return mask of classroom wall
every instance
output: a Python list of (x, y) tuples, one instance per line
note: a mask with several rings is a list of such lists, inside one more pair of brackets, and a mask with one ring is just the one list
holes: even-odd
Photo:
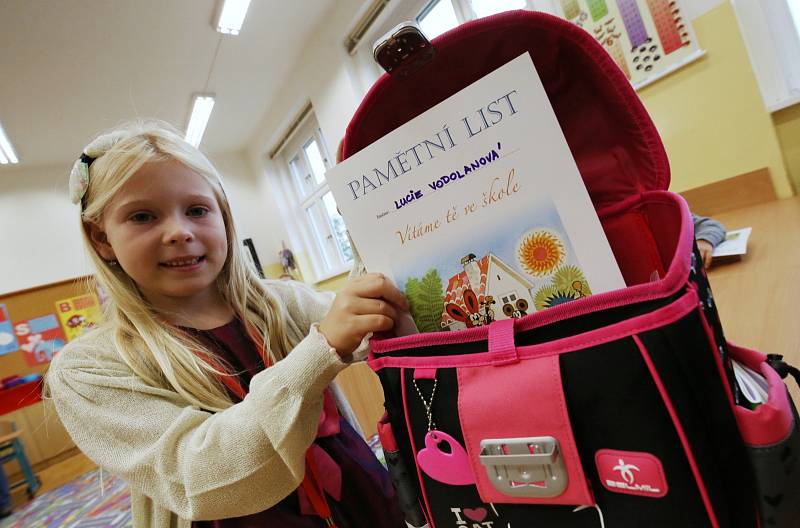
[(208, 156), (222, 175), (227, 195), (230, 202), (239, 239), (252, 238), (257, 253), (263, 267), (266, 263), (274, 259), (272, 248), (271, 226), (265, 219), (264, 204), (260, 194), (260, 184), (259, 179), (253, 171), (244, 152), (221, 154)]
[[(3, 186), (0, 192), (0, 225), (2, 229), (2, 257), (0, 261), (0, 294), (55, 282), (92, 273), (90, 262), (84, 251), (81, 239), (77, 207), (70, 203), (67, 191), (69, 164), (44, 167), (21, 168), (4, 171)], [(258, 182), (243, 153), (232, 153), (210, 157), (223, 175), (241, 238), (252, 237), (259, 255), (266, 252), (270, 239), (261, 214), (263, 203), (258, 193)]]
[(800, 104), (795, 104), (772, 114), (772, 118), (783, 155), (784, 162), (795, 192), (800, 192)]
[(90, 273), (90, 264), (83, 251), (78, 223), (78, 212), (69, 200), (67, 190), (68, 166), (52, 166), (36, 168), (19, 168), (3, 173), (3, 186), (0, 195), (0, 226), (2, 226), (3, 256), (0, 260), (0, 294), (80, 276)]
[(668, 153), (672, 170), (671, 190), (681, 191), (765, 167), (769, 168), (778, 197), (786, 197), (792, 194), (775, 128), (761, 96), (731, 4), (724, 2), (692, 21), (700, 46), (708, 52), (705, 57), (641, 90), (639, 94), (660, 132)]
[[(687, 8), (688, 13), (702, 13), (693, 21), (701, 46), (708, 51), (707, 56), (639, 92), (663, 137), (670, 157), (673, 175), (672, 189), (678, 191), (726, 178), (766, 166), (770, 168), (780, 196), (792, 193), (786, 169), (800, 189), (800, 104), (770, 116), (764, 108), (729, 1), (704, 0)], [(296, 235), (296, 227), (284, 221), (286, 199), (274, 183), (280, 168), (265, 156), (306, 102), (311, 101), (329, 148), (333, 150), (366, 90), (362, 73), (344, 50), (341, 42), (362, 8), (360, 0), (339, 0), (315, 35), (304, 48), (292, 74), (265, 115), (245, 152), (211, 157), (224, 174), (241, 237), (253, 238), (264, 268), (278, 272), (277, 255), (282, 239), (290, 243)], [(66, 197), (66, 175), (70, 164), (56, 166), (12, 169), (4, 173), (4, 185), (0, 197), (0, 220), (4, 258), (0, 259), (0, 293), (22, 289), (86, 274), (92, 272), (83, 253), (74, 208)], [(306, 257), (294, 246), (300, 261)], [(325, 287), (336, 287), (336, 280)]]
[(247, 149), (247, 157), (253, 171), (260, 179), (264, 221), (269, 227), (272, 236), (270, 257), (263, 262), (268, 275), (278, 272), (277, 255), (283, 240), (293, 250), (302, 269), (309, 269), (307, 255), (300, 250), (301, 235), (296, 225), (283, 219), (292, 217), (292, 212), (286, 207), (289, 202), (277, 180), (285, 176), (282, 165), (268, 157), (268, 152), (275, 147), (305, 105), (310, 101), (330, 153), (335, 152), (338, 142), (344, 135), (346, 126), (366, 91), (355, 63), (343, 47), (344, 38), (363, 7), (359, 0), (339, 0), (325, 18), (326, 21), (302, 50), (293, 72), (278, 94), (263, 119)]
[[(793, 195), (784, 160), (791, 166), (800, 166), (800, 120), (781, 118), (774, 124), (764, 105), (730, 2), (717, 0), (703, 0), (685, 3), (701, 46), (707, 52), (706, 56), (641, 90), (639, 94), (661, 134), (669, 156), (672, 169), (672, 190), (681, 191), (765, 167), (769, 168), (778, 196), (783, 197)], [(281, 221), (281, 214), (286, 214), (285, 203), (275, 182), (281, 175), (281, 168), (274, 161), (266, 159), (266, 154), (307, 101), (311, 102), (329, 147), (334, 149), (367, 87), (363, 86), (357, 63), (344, 52), (341, 42), (358, 10), (358, 1), (339, 2), (324, 27), (307, 45), (293, 73), (267, 114), (246, 152), (255, 172), (262, 178), (262, 197), (273, 213), (271, 221), (276, 224), (274, 247), (278, 248), (281, 240), (298, 240), (294, 227)], [(336, 288), (337, 283), (325, 283)]]

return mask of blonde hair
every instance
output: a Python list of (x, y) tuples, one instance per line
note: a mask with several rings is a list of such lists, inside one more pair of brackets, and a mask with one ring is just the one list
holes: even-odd
[(135, 374), (149, 384), (174, 390), (192, 404), (211, 411), (226, 409), (233, 403), (220, 377), (233, 374), (202, 358), (214, 358), (215, 354), (197, 340), (169, 325), (146, 299), (134, 281), (118, 266), (111, 266), (98, 254), (89, 237), (87, 222), (102, 225), (104, 210), (127, 180), (146, 163), (173, 160), (179, 162), (204, 178), (212, 187), (222, 213), (228, 242), (227, 258), (216, 281), (219, 291), (241, 321), (261, 338), (272, 361), (283, 359), (292, 346), (285, 332), (283, 306), (264, 286), (244, 257), (237, 238), (229, 203), (224, 192), (220, 175), (208, 159), (196, 148), (187, 143), (171, 125), (157, 120), (137, 120), (123, 125), (108, 133), (120, 138), (110, 148), (96, 158), (89, 168), (89, 185), (84, 198), (81, 216), (84, 243), (97, 271), (95, 280), (109, 296), (104, 311), (107, 325), (111, 325), (116, 346), (123, 360)]

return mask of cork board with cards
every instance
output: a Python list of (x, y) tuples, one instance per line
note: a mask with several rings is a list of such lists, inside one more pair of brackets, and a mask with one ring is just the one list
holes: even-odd
[(45, 372), (52, 358), (64, 345), (87, 329), (99, 323), (102, 317), (98, 292), (89, 286), (88, 277), (81, 277), (0, 295), (0, 379)]

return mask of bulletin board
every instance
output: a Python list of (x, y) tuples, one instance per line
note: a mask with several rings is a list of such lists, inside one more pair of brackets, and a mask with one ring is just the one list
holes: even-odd
[(96, 291), (90, 286), (90, 277), (81, 277), (0, 295), (0, 379), (15, 375), (23, 376), (36, 373), (44, 374), (52, 358), (65, 343), (73, 339), (83, 331), (98, 323), (101, 318), (100, 301)]
[(641, 88), (706, 54), (700, 48), (691, 24), (678, 0), (558, 0), (557, 5), (563, 17), (588, 31), (608, 52), (636, 89)]

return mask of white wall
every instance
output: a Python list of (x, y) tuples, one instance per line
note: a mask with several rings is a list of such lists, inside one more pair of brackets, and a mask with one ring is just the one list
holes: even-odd
[(287, 201), (278, 180), (285, 174), (282, 164), (268, 158), (268, 152), (275, 147), (306, 103), (311, 102), (329, 151), (333, 155), (350, 119), (361, 100), (366, 88), (355, 70), (356, 66), (344, 48), (343, 41), (363, 6), (361, 0), (339, 0), (326, 17), (326, 22), (321, 26), (302, 52), (294, 70), (265, 115), (247, 150), (247, 155), (252, 171), (259, 177), (263, 219), (270, 235), (264, 243), (269, 249), (266, 253), (269, 257), (260, 256), (264, 265), (275, 262), (283, 239), (297, 254), (302, 252), (301, 237), (296, 226), (287, 220), (293, 213), (287, 209)]
[[(68, 279), (92, 273), (91, 262), (85, 254), (80, 233), (78, 208), (69, 202), (67, 190), (69, 164), (46, 167), (9, 170), (3, 171), (3, 185), (0, 192), (0, 248), (0, 294)], [(231, 202), (240, 237), (253, 239), (260, 257), (267, 251), (266, 229), (259, 212), (264, 209), (259, 198), (257, 181), (242, 153), (212, 156), (212, 160), (224, 176), (227, 193)]]
[(67, 185), (68, 166), (53, 166), (44, 168), (7, 170), (2, 173), (3, 184), (0, 193), (0, 246), (0, 294), (88, 274), (90, 270), (89, 260), (84, 255), (80, 235), (78, 209), (68, 200)]
[[(325, 22), (303, 51), (290, 82), (286, 83), (263, 120), (247, 153), (233, 153), (210, 156), (224, 178), (240, 238), (252, 238), (263, 266), (277, 261), (281, 240), (291, 241), (281, 213), (284, 202), (279, 191), (271, 186), (266, 175), (276, 174), (276, 167), (266, 159), (266, 153), (308, 100), (314, 103), (317, 117), (330, 148), (333, 152), (364, 92), (349, 70), (349, 59), (342, 42), (363, 3), (359, 0), (338, 0)], [(0, 197), (0, 294), (72, 278), (92, 273), (91, 265), (83, 250), (78, 223), (78, 211), (67, 198), (67, 177), (71, 162), (59, 166), (3, 170)]]
[(704, 14), (718, 5), (729, 0), (682, 0), (681, 5), (690, 19), (694, 19)]
[(265, 212), (266, 208), (260, 196), (259, 183), (243, 152), (208, 156), (222, 175), (226, 192), (232, 209), (240, 245), (242, 239), (252, 238), (262, 266), (276, 259), (277, 251), (272, 251), (270, 227), (265, 220)]

